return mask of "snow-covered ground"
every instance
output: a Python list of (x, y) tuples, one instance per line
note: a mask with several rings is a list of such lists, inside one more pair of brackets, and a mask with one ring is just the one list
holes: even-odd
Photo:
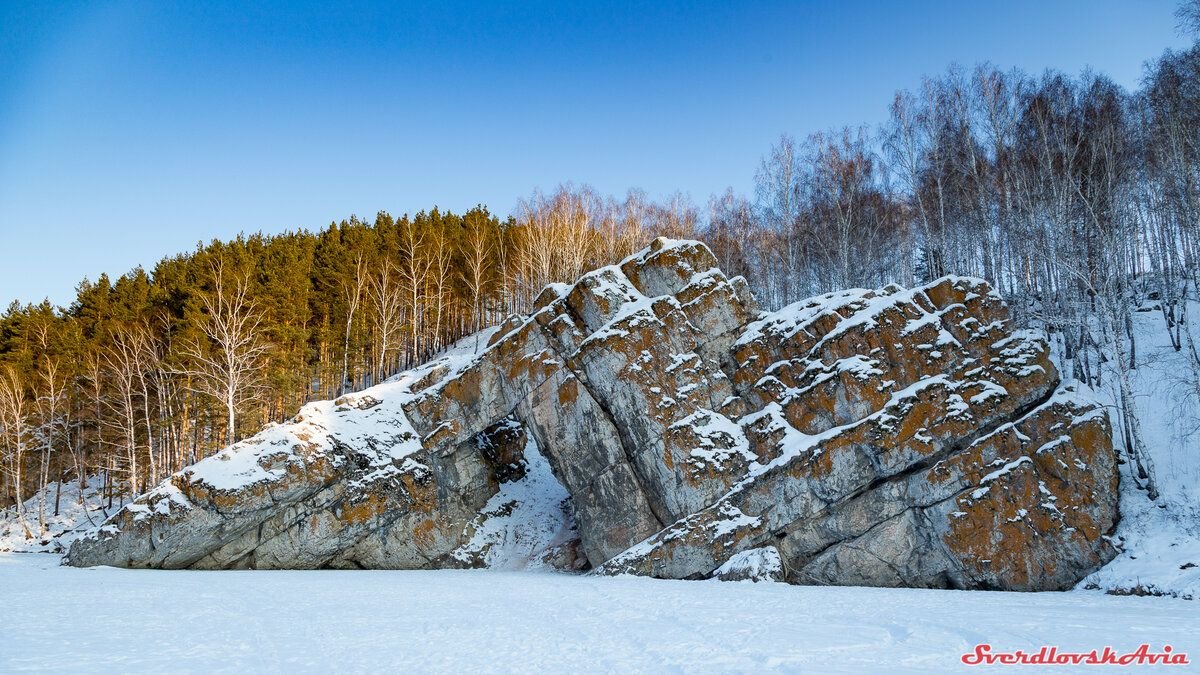
[(1145, 642), (1155, 651), (1167, 644), (1200, 660), (1200, 627), (1194, 602), (1165, 598), (1116, 597), (1097, 592), (1029, 594), (790, 586), (785, 584), (669, 581), (524, 572), (474, 571), (399, 572), (389, 571), (138, 571), (107, 568), (60, 568), (57, 555), (0, 553), (0, 672), (39, 670), (98, 672), (386, 672), (571, 672), (882, 672), (941, 672), (964, 669), (959, 657), (985, 642), (995, 651), (1036, 650), (1044, 644), (1080, 652), (1109, 646), (1128, 651)]
[[(22, 524), (16, 508), (0, 509), (0, 552), (14, 551), (29, 552), (64, 552), (76, 538), (93, 527), (99, 526), (115, 509), (104, 511), (106, 503), (102, 495), (103, 483), (102, 477), (96, 476), (89, 479), (81, 491), (77, 481), (70, 480), (62, 483), (61, 487), (55, 481), (44, 491), (35, 494), (24, 503), (24, 523)], [(39, 509), (43, 509), (44, 528), (39, 527)]]
[[(1187, 396), (1185, 377), (1191, 372), (1185, 356), (1171, 347), (1160, 311), (1143, 311), (1134, 314), (1139, 366), (1131, 375), (1145, 446), (1154, 463), (1161, 496), (1154, 503), (1135, 487), (1129, 462), (1122, 466), (1121, 519), (1115, 534), (1124, 551), (1108, 565), (1084, 580), (1081, 586), (1101, 588), (1115, 592), (1158, 593), (1200, 600), (1200, 401)], [(1108, 403), (1115, 429), (1119, 428), (1110, 378), (1096, 393)], [(1193, 304), (1189, 312), (1194, 335), (1200, 336), (1200, 304)]]

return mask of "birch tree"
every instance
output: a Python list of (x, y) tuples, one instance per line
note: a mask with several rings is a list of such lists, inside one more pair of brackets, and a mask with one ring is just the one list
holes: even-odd
[(26, 520), (24, 490), (26, 453), (30, 437), (29, 418), (31, 412), (27, 400), (27, 385), (20, 370), (11, 363), (0, 365), (0, 438), (3, 442), (5, 473), (10, 483), (12, 493), (15, 497), (15, 508), (17, 520), (27, 539), (34, 538)]
[(369, 295), (372, 305), (372, 319), (375, 330), (376, 350), (376, 362), (373, 372), (373, 379), (375, 383), (381, 382), (391, 374), (390, 366), (392, 353), (397, 349), (396, 341), (402, 328), (402, 295), (397, 278), (397, 271), (394, 263), (386, 257), (370, 279)]
[(349, 361), (351, 348), (350, 343), (355, 317), (363, 298), (367, 285), (366, 268), (363, 253), (356, 253), (353, 266), (343, 277), (341, 281), (341, 290), (347, 309), (344, 326), (341, 375), (338, 390), (339, 397), (345, 394), (350, 381), (349, 376)]
[(490, 281), (492, 273), (491, 263), (495, 252), (495, 235), (489, 229), (489, 221), (485, 216), (487, 212), (477, 213), (469, 214), (465, 220), (465, 230), (462, 247), (463, 264), (460, 279), (469, 299), (470, 333), (478, 333), (483, 327), (483, 323), (487, 320), (484, 301), (490, 289)]
[(260, 333), (263, 313), (251, 297), (248, 275), (235, 273), (227, 269), (224, 260), (218, 258), (212, 265), (212, 288), (198, 295), (201, 313), (199, 326), (202, 337), (191, 342), (184, 351), (190, 362), (194, 390), (217, 401), (224, 411), (226, 444), (237, 441), (237, 419), (241, 407), (257, 398), (261, 387), (262, 360), (268, 348)]

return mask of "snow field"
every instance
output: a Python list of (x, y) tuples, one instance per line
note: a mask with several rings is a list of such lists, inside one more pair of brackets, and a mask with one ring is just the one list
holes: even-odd
[(1200, 624), (1194, 602), (1167, 598), (1115, 597), (1096, 592), (1026, 594), (839, 587), (802, 587), (773, 583), (656, 580), (631, 577), (593, 577), (550, 573), (483, 571), (154, 571), (60, 568), (57, 555), (0, 553), (0, 672), (368, 672), (711, 672), (930, 673), (966, 670), (959, 657), (983, 642), (997, 650), (1035, 650), (1044, 645), (1082, 651), (1109, 646), (1130, 651), (1145, 642), (1155, 651), (1166, 644), (1200, 659)]

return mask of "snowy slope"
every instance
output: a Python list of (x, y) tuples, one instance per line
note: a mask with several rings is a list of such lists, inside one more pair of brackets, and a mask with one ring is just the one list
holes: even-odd
[[(1145, 642), (1158, 651), (1165, 643), (1200, 659), (1200, 630), (1195, 603), (1165, 598), (1112, 597), (1096, 592), (1026, 594), (676, 581), (488, 571), (230, 571), (215, 572), (61, 568), (55, 555), (0, 555), (0, 672), (27, 670), (109, 672), (694, 672), (935, 673), (966, 670), (959, 657), (983, 642), (998, 650), (1035, 650), (1045, 644), (1078, 651), (1109, 646), (1128, 651)], [(1055, 672), (1090, 672), (1096, 669), (1055, 668)]]
[[(182, 471), (192, 481), (202, 481), (213, 489), (233, 490), (257, 483), (274, 481), (286, 475), (288, 464), (303, 462), (292, 449), (311, 439), (328, 454), (334, 440), (359, 450), (381, 471), (392, 470), (392, 460), (404, 458), (422, 449), (420, 439), (403, 411), (403, 406), (413, 398), (412, 385), (424, 379), (443, 380), (454, 376), (473, 362), (495, 329), (489, 329), (463, 339), (425, 364), (394, 376), (382, 383), (335, 399), (311, 402), (302, 406), (294, 418), (285, 424), (270, 424), (258, 433), (198, 462)], [(150, 492), (166, 491), (185, 508), (189, 507), (187, 499), (171, 486), (164, 483)], [(125, 507), (129, 509), (146, 508), (136, 503)]]
[[(1183, 377), (1189, 370), (1185, 357), (1171, 347), (1160, 311), (1145, 311), (1134, 313), (1139, 365), (1132, 377), (1145, 444), (1154, 462), (1160, 490), (1159, 500), (1150, 502), (1128, 474), (1131, 464), (1122, 465), (1121, 521), (1115, 534), (1124, 551), (1108, 565), (1082, 581), (1081, 588), (1101, 588), (1115, 592), (1160, 593), (1200, 600), (1200, 400), (1188, 398)], [(1097, 392), (1113, 410), (1114, 393), (1103, 388)], [(1119, 416), (1113, 413), (1114, 433), (1119, 439)], [(1189, 316), (1200, 317), (1200, 305), (1193, 304)], [(1193, 334), (1200, 335), (1200, 321), (1193, 319)]]
[[(102, 494), (103, 482), (100, 477), (92, 477), (82, 491), (77, 481), (65, 481), (60, 488), (57, 482), (51, 483), (45, 490), (30, 497), (24, 504), (25, 522), (34, 538), (27, 538), (25, 528), (21, 527), (15, 507), (0, 510), (0, 552), (64, 552), (73, 540), (91, 528), (103, 522), (109, 515), (101, 508), (106, 504)], [(38, 531), (38, 510), (44, 498), (45, 531)], [(54, 515), (55, 500), (58, 496), (58, 515)]]

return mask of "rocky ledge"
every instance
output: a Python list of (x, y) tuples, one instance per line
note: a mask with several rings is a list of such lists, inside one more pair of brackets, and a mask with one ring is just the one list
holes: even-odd
[(171, 568), (352, 568), (539, 567), (686, 579), (775, 579), (798, 583), (1026, 590), (1066, 589), (1116, 554), (1107, 537), (1117, 523), (1117, 472), (1106, 414), (1086, 391), (1061, 385), (1042, 338), (1013, 328), (1004, 301), (981, 280), (949, 277), (915, 289), (846, 290), (762, 314), (742, 278), (727, 279), (703, 243), (662, 239), (621, 263), (591, 272), (573, 284), (547, 287), (530, 316), (513, 318), (497, 329), (481, 353), (447, 357), (356, 395), (306, 406), (291, 422), (268, 429), (172, 477), (70, 547), (71, 564)]

